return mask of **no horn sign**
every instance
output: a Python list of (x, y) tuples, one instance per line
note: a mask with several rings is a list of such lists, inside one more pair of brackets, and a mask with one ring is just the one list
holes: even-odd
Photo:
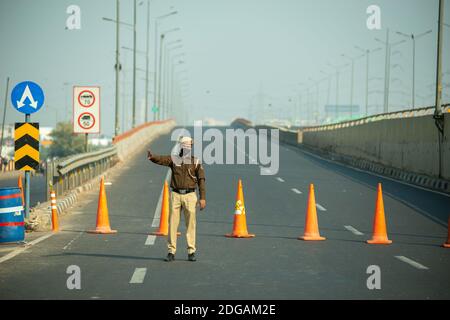
[(100, 87), (96, 86), (74, 86), (73, 91), (73, 117), (74, 133), (100, 133)]

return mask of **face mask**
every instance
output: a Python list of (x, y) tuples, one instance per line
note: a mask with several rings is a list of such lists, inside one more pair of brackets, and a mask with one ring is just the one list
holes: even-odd
[(190, 148), (182, 147), (180, 150), (179, 156), (182, 157), (188, 157), (191, 153), (192, 149), (189, 147)]

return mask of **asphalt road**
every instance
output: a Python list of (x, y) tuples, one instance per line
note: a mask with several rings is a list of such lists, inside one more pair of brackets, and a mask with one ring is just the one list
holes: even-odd
[[(259, 165), (206, 165), (207, 209), (198, 213), (197, 262), (187, 262), (184, 222), (180, 224), (181, 235), (175, 263), (163, 262), (166, 252), (166, 238), (149, 238), (149, 232), (157, 228), (151, 227), (167, 168), (151, 164), (144, 154), (129, 163), (121, 175), (110, 180), (107, 190), (111, 226), (119, 232), (114, 235), (95, 235), (84, 232), (95, 227), (97, 203), (97, 192), (90, 193), (59, 222), (64, 230), (33, 246), (10, 260), (0, 263), (0, 299), (299, 299), (450, 299), (450, 250), (440, 247), (447, 235), (447, 219), (450, 209), (450, 197), (332, 163), (295, 148), (282, 145), (280, 149), (280, 171), (275, 175), (261, 176)], [(382, 182), (389, 238), (394, 242), (388, 246), (369, 245), (364, 242), (371, 237), (377, 182)], [(223, 236), (232, 229), (237, 178), (243, 180), (248, 228), (257, 237), (250, 239), (231, 239)], [(328, 240), (319, 242), (305, 242), (296, 239), (303, 233), (308, 186), (314, 182), (320, 231)], [(81, 290), (67, 290), (67, 267), (77, 265), (81, 270)], [(377, 265), (381, 272), (381, 289), (369, 290), (367, 286), (367, 267)], [(150, 145), (154, 153), (167, 154), (173, 144), (167, 134)]]

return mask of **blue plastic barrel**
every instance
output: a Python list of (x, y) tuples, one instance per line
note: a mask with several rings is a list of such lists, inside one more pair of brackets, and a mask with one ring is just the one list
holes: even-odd
[(24, 216), (21, 189), (17, 187), (11, 188), (0, 188), (0, 243), (11, 242), (18, 242), (23, 241), (25, 236), (24, 221)]

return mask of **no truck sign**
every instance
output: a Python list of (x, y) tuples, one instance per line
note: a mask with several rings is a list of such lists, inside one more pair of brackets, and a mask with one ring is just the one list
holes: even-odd
[(74, 133), (100, 133), (100, 87), (94, 86), (74, 86), (73, 93), (73, 119)]

